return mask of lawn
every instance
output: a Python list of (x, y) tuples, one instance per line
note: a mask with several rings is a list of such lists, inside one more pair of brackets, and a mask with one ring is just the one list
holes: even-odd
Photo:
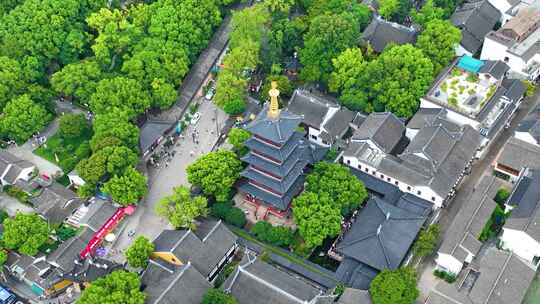
[(65, 174), (71, 172), (80, 161), (90, 155), (90, 148), (88, 142), (91, 137), (91, 132), (89, 131), (84, 133), (79, 137), (76, 138), (64, 139), (57, 133), (46, 141), (47, 142), (34, 151), (35, 154), (56, 164), (62, 169)]

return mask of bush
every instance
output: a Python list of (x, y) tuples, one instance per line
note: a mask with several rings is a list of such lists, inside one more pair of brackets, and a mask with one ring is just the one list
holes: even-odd
[(503, 206), (510, 195), (510, 192), (506, 189), (503, 188), (499, 189), (494, 199), (494, 201), (498, 203), (499, 205)]
[(325, 160), (330, 162), (334, 162), (339, 154), (338, 150), (337, 149), (332, 147), (332, 148), (329, 149), (325, 156)]
[(62, 241), (65, 241), (70, 238), (75, 236), (77, 231), (74, 229), (70, 227), (66, 226), (62, 226), (58, 228), (56, 232), (56, 236)]
[(5, 210), (1, 209), (0, 210), (0, 224), (4, 222), (5, 219), (9, 217), (8, 213)]
[(492, 238), (496, 237), (501, 230), (505, 222), (506, 218), (510, 214), (505, 214), (503, 209), (498, 205), (497, 205), (490, 218), (484, 227), (478, 239), (482, 242)]
[(60, 117), (59, 124), (59, 133), (62, 138), (76, 138), (81, 136), (89, 130), (89, 126), (88, 122), (83, 114), (67, 114)]
[(216, 203), (210, 207), (210, 214), (218, 218), (223, 219), (227, 223), (235, 226), (241, 228), (245, 226), (246, 222), (245, 215), (243, 211), (238, 208), (233, 206), (231, 202), (227, 202), (223, 203)]
[(244, 101), (240, 99), (234, 99), (236, 100), (231, 100), (226, 103), (223, 108), (223, 109), (227, 114), (232, 115), (238, 115), (244, 112), (246, 108), (246, 105)]
[(255, 235), (255, 237), (261, 241), (266, 242), (273, 245), (287, 248), (293, 243), (294, 239), (294, 234), (291, 229), (284, 227), (273, 227), (270, 223), (263, 221), (259, 221), (251, 228), (251, 232)]
[(90, 156), (91, 152), (90, 146), (88, 142), (86, 141), (79, 145), (75, 151), (75, 154), (78, 159), (82, 159), (87, 158)]
[(440, 270), (437, 269), (433, 271), (435, 276), (444, 280), (449, 283), (452, 283), (456, 281), (456, 275)]
[(29, 195), (21, 189), (15, 186), (14, 186), (9, 185), (4, 187), (4, 192), (5, 190), (6, 194), (16, 199), (20, 202), (26, 204), (28, 204)]

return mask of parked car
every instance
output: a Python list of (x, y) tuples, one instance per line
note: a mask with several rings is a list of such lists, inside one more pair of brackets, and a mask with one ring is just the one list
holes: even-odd
[(214, 97), (216, 90), (214, 87), (210, 87), (207, 92), (205, 96), (205, 99), (209, 101)]
[(201, 117), (201, 116), (200, 112), (195, 112), (191, 118), (190, 124), (192, 125), (196, 125), (200, 119)]
[(0, 303), (3, 304), (10, 304), (15, 303), (17, 298), (15, 294), (13, 293), (7, 288), (1, 285), (0, 286)]

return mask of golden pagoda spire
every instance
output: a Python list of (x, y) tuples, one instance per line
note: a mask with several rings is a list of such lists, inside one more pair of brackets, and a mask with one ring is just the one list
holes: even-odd
[(270, 118), (274, 119), (278, 118), (280, 112), (278, 99), (280, 92), (277, 88), (277, 84), (276, 80), (271, 82), (271, 87), (272, 87), (269, 91), (270, 100), (270, 104), (269, 109), (267, 115)]

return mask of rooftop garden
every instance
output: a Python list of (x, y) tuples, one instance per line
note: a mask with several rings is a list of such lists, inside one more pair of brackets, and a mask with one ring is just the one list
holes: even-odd
[(458, 111), (466, 113), (475, 116), (479, 113), (486, 103), (494, 94), (496, 86), (483, 80), (480, 80), (477, 74), (465, 71), (459, 68), (454, 67), (439, 84), (437, 88), (433, 92), (431, 97), (444, 104)]

